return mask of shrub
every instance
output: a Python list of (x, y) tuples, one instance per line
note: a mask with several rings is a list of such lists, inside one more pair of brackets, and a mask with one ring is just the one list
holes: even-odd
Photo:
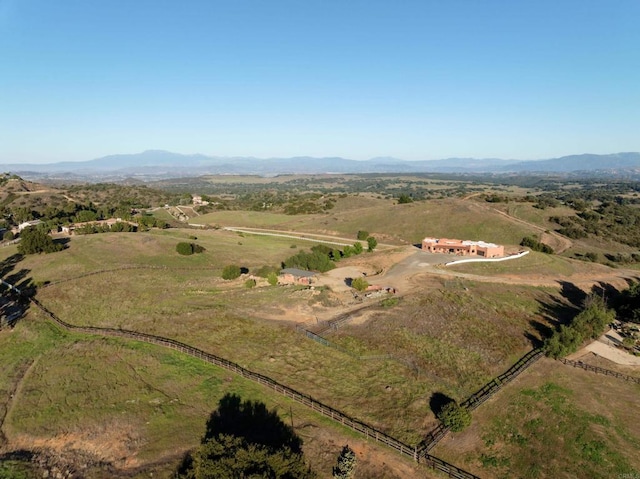
[(179, 254), (184, 255), (190, 255), (196, 253), (200, 253), (206, 250), (205, 248), (199, 245), (194, 243), (181, 242), (176, 245), (176, 250)]
[(375, 237), (371, 236), (370, 235), (367, 239), (368, 249), (369, 252), (371, 252), (377, 247), (378, 243)]
[(451, 401), (443, 407), (438, 414), (438, 418), (444, 426), (450, 428), (452, 432), (460, 432), (470, 425), (472, 420), (470, 412), (465, 408), (459, 405), (455, 401)]
[(235, 265), (228, 265), (223, 268), (222, 274), (222, 278), (226, 280), (230, 280), (237, 279), (241, 274), (241, 269), (239, 266)]
[(10, 241), (14, 239), (15, 237), (14, 233), (13, 232), (9, 230), (10, 231), (6, 231), (3, 235), (3, 240), (6, 241)]
[(356, 242), (353, 246), (353, 251), (355, 255), (358, 255), (362, 253), (363, 251), (363, 247), (361, 243), (360, 242)]
[(549, 246), (539, 241), (536, 238), (529, 236), (523, 238), (520, 244), (522, 246), (528, 247), (534, 251), (542, 252), (548, 254), (553, 254), (554, 250)]
[(277, 285), (278, 281), (278, 277), (277, 273), (273, 272), (272, 272), (268, 274), (267, 279), (268, 283), (272, 286), (273, 286)]
[(351, 286), (358, 291), (362, 292), (366, 290), (369, 286), (369, 284), (364, 278), (360, 277), (353, 279), (351, 283)]
[(391, 298), (387, 298), (381, 301), (381, 305), (386, 308), (391, 307), (392, 307), (398, 304), (399, 301), (397, 297), (389, 297)]
[(280, 270), (280, 268), (273, 266), (268, 265), (264, 265), (259, 268), (253, 271), (253, 274), (262, 278), (268, 278), (271, 273), (276, 273), (276, 277)]
[(251, 278), (251, 279), (246, 280), (244, 286), (248, 289), (250, 289), (256, 286), (256, 280)]
[(607, 308), (603, 299), (597, 296), (589, 296), (586, 301), (584, 310), (578, 314), (568, 326), (563, 326), (544, 342), (545, 355), (557, 359), (576, 352), (584, 340), (588, 338), (596, 339), (603, 333), (606, 328), (615, 318), (615, 312)]
[(333, 469), (333, 479), (350, 479), (353, 477), (357, 460), (355, 452), (347, 445), (345, 445), (342, 450), (339, 456), (337, 461), (337, 465)]
[(315, 270), (321, 272), (325, 272), (335, 268), (335, 264), (330, 259), (328, 255), (318, 251), (310, 252), (300, 251), (295, 255), (285, 260), (283, 264), (284, 268), (298, 268), (310, 270)]
[(369, 232), (368, 232), (364, 230), (359, 230), (357, 233), (357, 239), (362, 241), (366, 240), (369, 236)]
[(184, 255), (191, 255), (194, 253), (193, 244), (191, 243), (183, 242), (179, 242), (176, 246), (176, 250), (179, 254)]

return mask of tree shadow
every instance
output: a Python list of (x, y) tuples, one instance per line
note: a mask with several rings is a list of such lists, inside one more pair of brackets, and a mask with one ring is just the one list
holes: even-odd
[(529, 321), (534, 331), (528, 331), (524, 333), (525, 337), (530, 341), (533, 347), (540, 347), (546, 338), (550, 337), (553, 333), (560, 325), (567, 324), (580, 312), (587, 296), (586, 292), (576, 286), (572, 283), (565, 281), (559, 281), (560, 287), (560, 294), (549, 293), (539, 301), (540, 307), (540, 316), (543, 321), (535, 320)]
[(455, 402), (454, 399), (441, 392), (434, 392), (430, 398), (429, 403), (430, 408), (436, 417), (438, 417), (442, 411), (444, 407), (450, 403)]
[(54, 238), (53, 241), (54, 243), (63, 245), (63, 249), (67, 249), (70, 242), (70, 238), (66, 238), (64, 237), (62, 238)]
[(219, 402), (218, 409), (212, 413), (207, 423), (203, 442), (220, 434), (232, 435), (243, 438), (247, 443), (262, 445), (274, 449), (288, 448), (295, 453), (301, 452), (302, 441), (295, 433), (292, 428), (281, 420), (275, 410), (269, 411), (264, 403), (257, 401), (242, 401), (241, 397), (235, 394), (226, 394)]
[[(211, 413), (206, 425), (206, 430), (201, 442), (203, 445), (210, 439), (214, 439), (220, 436), (233, 436), (250, 445), (263, 446), (274, 452), (286, 448), (290, 449), (293, 454), (301, 454), (303, 441), (296, 434), (292, 427), (284, 423), (278, 415), (275, 410), (269, 411), (264, 403), (259, 401), (243, 401), (239, 395), (228, 393), (220, 399), (217, 409)], [(184, 456), (177, 470), (179, 477), (190, 469), (193, 463), (193, 457), (191, 451)]]
[(17, 271), (13, 271), (23, 258), (21, 254), (15, 254), (0, 262), (0, 289), (1, 293), (0, 300), (0, 330), (5, 327), (14, 328), (17, 322), (25, 316), (30, 304), (29, 299), (36, 291), (36, 287), (29, 276), (30, 270), (24, 268)]
[[(535, 320), (529, 322), (536, 334), (530, 331), (525, 332), (525, 336), (535, 348), (543, 345), (545, 339), (551, 337), (560, 326), (569, 324), (584, 309), (588, 298), (592, 295), (600, 296), (610, 303), (615, 303), (623, 293), (611, 284), (600, 282), (592, 286), (591, 290), (587, 292), (579, 288), (572, 283), (564, 281), (558, 281), (561, 287), (560, 294), (548, 294), (544, 299), (539, 301), (541, 305), (541, 316), (546, 322)], [(633, 280), (626, 280), (629, 285), (633, 284)]]

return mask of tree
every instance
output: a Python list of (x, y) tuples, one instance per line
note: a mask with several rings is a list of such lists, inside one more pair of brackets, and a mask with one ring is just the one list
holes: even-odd
[(278, 275), (274, 272), (270, 272), (267, 277), (267, 280), (270, 285), (273, 286), (277, 285), (278, 281)]
[(345, 445), (342, 450), (339, 456), (337, 461), (337, 465), (333, 469), (333, 479), (351, 479), (355, 471), (357, 460), (355, 453), (348, 445)]
[(461, 406), (456, 401), (452, 401), (443, 406), (438, 415), (438, 419), (441, 421), (443, 425), (451, 429), (452, 432), (459, 432), (463, 430), (471, 424), (471, 414), (467, 409)]
[(555, 332), (552, 336), (546, 339), (543, 347), (546, 355), (552, 358), (557, 359), (564, 357), (577, 351), (583, 340), (583, 336), (574, 328), (568, 326), (562, 325), (559, 330)]
[(359, 242), (354, 243), (353, 247), (353, 251), (355, 255), (358, 255), (362, 253), (363, 252), (363, 248), (362, 244), (358, 241)]
[(371, 252), (377, 247), (378, 243), (375, 237), (371, 236), (370, 235), (367, 239), (368, 249), (369, 252)]
[(398, 198), (398, 204), (405, 204), (413, 202), (413, 200), (410, 196), (405, 193), (402, 193)]
[(368, 232), (365, 230), (359, 230), (357, 233), (357, 239), (362, 241), (366, 240), (369, 236), (369, 232)]
[(3, 235), (3, 240), (6, 241), (12, 241), (15, 237), (14, 233), (10, 230), (6, 231), (5, 231)]
[(239, 266), (235, 265), (228, 265), (223, 268), (222, 274), (222, 278), (226, 280), (230, 280), (237, 279), (241, 274), (241, 269)]
[(572, 321), (568, 326), (564, 325), (549, 338), (544, 342), (544, 349), (547, 356), (557, 359), (568, 355), (578, 350), (584, 340), (589, 338), (594, 339), (598, 338), (615, 318), (615, 311), (607, 308), (605, 301), (599, 296), (592, 294), (585, 301), (585, 307)]
[(361, 292), (365, 291), (369, 286), (369, 284), (364, 278), (360, 277), (356, 278), (351, 281), (351, 286), (358, 291)]
[(179, 254), (184, 255), (192, 255), (194, 252), (192, 243), (183, 242), (179, 242), (176, 246), (176, 250)]
[(213, 412), (207, 424), (205, 433), (200, 447), (185, 460), (179, 473), (181, 478), (190, 479), (260, 479), (315, 479), (315, 475), (306, 464), (302, 450), (302, 441), (289, 426), (282, 421), (275, 411), (268, 411), (264, 403), (251, 401), (242, 402), (239, 396), (227, 393), (220, 401), (218, 409)]
[(20, 234), (20, 242), (18, 245), (18, 253), (25, 255), (30, 254), (49, 253), (59, 251), (63, 249), (63, 244), (55, 243), (53, 240), (46, 232), (39, 228), (34, 227), (30, 227), (22, 230)]

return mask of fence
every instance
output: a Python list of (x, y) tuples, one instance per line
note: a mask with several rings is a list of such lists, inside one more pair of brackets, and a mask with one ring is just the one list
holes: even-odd
[(626, 381), (635, 383), (640, 385), (640, 377), (635, 377), (624, 374), (618, 372), (587, 364), (580, 361), (576, 361), (570, 360), (564, 358), (560, 358), (559, 361), (563, 363), (574, 367), (581, 368), (585, 370), (608, 376), (611, 376)]
[[(502, 388), (535, 362), (543, 355), (542, 349), (534, 349), (526, 354), (504, 373), (495, 378), (465, 400), (461, 405), (468, 410), (472, 411), (498, 392)], [(438, 442), (444, 438), (449, 431), (444, 425), (440, 424), (426, 435), (422, 442), (420, 451), (430, 451)]]
[(495, 378), (481, 389), (464, 401), (461, 405), (471, 411), (475, 409), (479, 406), (516, 377), (523, 371), (543, 356), (543, 350), (539, 348), (531, 351), (524, 356), (510, 368), (506, 372)]
[(263, 385), (310, 408), (315, 411), (363, 435), (367, 438), (383, 444), (412, 459), (417, 462), (421, 462), (448, 475), (453, 478), (462, 479), (479, 479), (478, 477), (440, 459), (429, 454), (426, 450), (418, 451), (417, 446), (413, 447), (403, 443), (389, 435), (349, 416), (309, 396), (277, 382), (270, 378), (242, 367), (236, 363), (206, 352), (175, 340), (128, 330), (94, 327), (75, 326), (62, 320), (44, 306), (36, 298), (27, 298), (52, 320), (65, 329), (84, 333), (119, 337), (141, 341), (170, 348), (234, 372), (243, 377)]

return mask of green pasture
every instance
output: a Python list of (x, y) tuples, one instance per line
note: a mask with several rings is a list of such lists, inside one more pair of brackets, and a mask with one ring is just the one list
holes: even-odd
[(486, 276), (504, 274), (528, 275), (533, 279), (544, 276), (568, 276), (585, 267), (585, 263), (579, 263), (560, 256), (547, 254), (532, 251), (525, 256), (511, 260), (499, 262), (482, 262), (464, 263), (455, 265), (447, 266), (447, 270), (459, 271), (460, 272)]
[[(383, 328), (364, 326), (359, 330), (372, 332), (361, 341), (368, 355), (386, 354), (390, 349), (402, 358), (360, 360), (305, 338), (288, 323), (260, 319), (266, 310), (275, 315), (282, 308), (308, 307), (309, 299), (295, 294), (291, 288), (269, 287), (245, 288), (242, 280), (223, 281), (218, 272), (226, 262), (240, 263), (251, 269), (272, 261), (267, 259), (291, 252), (289, 240), (216, 231), (198, 232), (198, 243), (208, 248), (204, 254), (181, 257), (173, 250), (177, 240), (184, 240), (191, 231), (170, 230), (155, 233), (109, 234), (74, 237), (66, 250), (55, 254), (26, 257), (17, 267), (25, 268), (34, 280), (42, 284), (37, 293), (40, 301), (61, 318), (73, 324), (130, 329), (176, 339), (231, 360), (309, 394), (390, 433), (410, 443), (418, 442), (433, 417), (428, 405), (428, 392), (446, 389), (460, 398), (478, 388), (495, 373), (500, 373), (526, 351), (528, 345), (523, 336), (527, 316), (524, 312), (504, 337), (505, 319), (475, 314), (478, 309), (474, 293), (443, 293), (438, 298), (422, 297), (411, 305), (411, 314), (428, 317), (436, 312), (447, 319), (447, 311), (440, 311), (441, 305), (450, 308), (452, 316), (432, 334), (412, 327), (398, 318), (404, 314), (401, 306), (380, 310), (380, 324), (389, 324)], [(162, 266), (166, 267), (114, 270), (118, 265)], [(464, 315), (460, 314), (460, 300), (467, 301)], [(401, 418), (396, 414), (398, 404), (406, 411)], [(420, 364), (419, 371), (411, 367), (412, 361)], [(491, 291), (483, 291), (482, 296), (490, 299)], [(64, 268), (68, 264), (78, 265), (76, 269)], [(355, 331), (352, 336), (359, 338), (361, 332)], [(469, 284), (467, 289), (483, 288)], [(513, 316), (509, 310), (504, 318)]]
[[(230, 372), (167, 349), (139, 342), (64, 332), (45, 320), (40, 313), (33, 312), (12, 331), (0, 331), (0, 358), (5, 366), (0, 373), (0, 391), (6, 391), (18, 378), (22, 381), (14, 399), (0, 407), (11, 405), (3, 425), (6, 436), (25, 435), (34, 438), (68, 437), (91, 442), (93, 437), (109, 436), (113, 449), (103, 444), (106, 461), (119, 453), (137, 461), (156, 464), (163, 477), (169, 477), (185, 451), (197, 446), (204, 431), (206, 422), (224, 394), (238, 394), (244, 400), (263, 401), (269, 409), (277, 410), (286, 424), (291, 424), (304, 441), (305, 450), (313, 468), (323, 477), (330, 477), (330, 471), (343, 444), (359, 436), (297, 403)], [(17, 474), (25, 469), (21, 463), (3, 464), (0, 473)], [(16, 377), (23, 364), (31, 364), (27, 373)]]
[(640, 461), (637, 452), (640, 448), (640, 429), (636, 420), (638, 411), (637, 400), (640, 386), (568, 367), (548, 360), (542, 360), (516, 381), (509, 385), (474, 413), (474, 422), (468, 430), (443, 441), (433, 450), (435, 454), (447, 460), (457, 460), (459, 465), (484, 478), (513, 477), (531, 478), (562, 477), (585, 477), (606, 479), (613, 477), (634, 477), (639, 475)]
[(426, 236), (447, 237), (487, 241), (510, 245), (517, 245), (523, 237), (534, 232), (529, 227), (512, 221), (491, 210), (479, 211), (472, 204), (455, 200), (432, 200), (398, 205), (394, 200), (380, 199), (362, 195), (339, 198), (334, 209), (320, 215), (297, 215), (293, 216), (266, 212), (248, 212), (222, 211), (200, 216), (191, 220), (198, 223), (225, 226), (249, 226), (299, 231), (332, 233), (344, 237), (355, 237), (357, 231), (363, 229), (368, 231), (373, 235), (383, 235), (385, 241), (396, 240), (402, 242), (417, 242)]

